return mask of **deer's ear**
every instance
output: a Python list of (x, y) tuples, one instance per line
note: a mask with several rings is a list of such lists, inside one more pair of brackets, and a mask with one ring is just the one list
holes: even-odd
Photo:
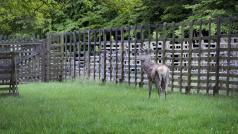
[(146, 49), (145, 52), (147, 54), (149, 54), (150, 53), (150, 49)]
[(152, 53), (153, 51), (154, 50), (150, 48), (149, 51), (149, 53)]
[(140, 51), (142, 52), (146, 51), (142, 48), (140, 48)]

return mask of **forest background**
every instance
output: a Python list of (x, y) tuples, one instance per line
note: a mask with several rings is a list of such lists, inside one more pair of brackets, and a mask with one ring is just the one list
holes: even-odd
[(0, 0), (0, 34), (43, 34), (54, 31), (58, 32), (62, 32), (78, 30), (118, 27), (126, 25), (133, 25), (150, 24), (168, 22), (173, 22), (188, 21), (198, 19), (207, 19), (225, 16), (235, 16), (238, 12), (238, 0)]

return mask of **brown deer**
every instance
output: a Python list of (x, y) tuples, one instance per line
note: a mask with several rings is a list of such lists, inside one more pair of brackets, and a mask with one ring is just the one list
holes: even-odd
[(151, 95), (152, 85), (154, 83), (158, 92), (159, 97), (160, 95), (161, 94), (159, 93), (164, 92), (165, 96), (165, 100), (166, 98), (167, 90), (169, 82), (169, 69), (166, 65), (162, 64), (157, 64), (152, 62), (150, 55), (151, 50), (147, 50), (141, 49), (141, 56), (140, 54), (139, 58), (141, 61), (141, 68), (144, 73), (146, 73), (148, 79), (149, 93), (149, 99)]

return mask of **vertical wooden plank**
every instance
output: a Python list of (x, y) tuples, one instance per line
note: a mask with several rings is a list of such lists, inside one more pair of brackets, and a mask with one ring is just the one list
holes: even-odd
[(110, 77), (110, 82), (112, 79), (112, 69), (113, 71), (112, 62), (112, 29), (110, 29), (110, 34), (109, 32), (110, 38), (109, 40), (110, 42), (109, 46), (110, 44), (110, 59), (109, 57), (110, 70), (109, 69), (110, 75), (109, 73)]
[(57, 53), (59, 48), (57, 47), (59, 47), (58, 44), (57, 35), (55, 32), (52, 37), (52, 45), (56, 46), (55, 47), (51, 53), (51, 57), (52, 61), (54, 64), (53, 66), (52, 64), (52, 70), (54, 71), (51, 71), (55, 74), (52, 75), (53, 79), (54, 80), (58, 80), (59, 70), (58, 62), (59, 64), (58, 58), (58, 54)]
[(130, 82), (131, 76), (131, 66), (130, 63), (131, 65), (130, 61), (131, 55), (130, 57), (131, 53), (131, 48), (130, 50), (131, 46), (131, 28), (132, 27), (128, 26), (128, 51), (127, 49), (128, 53), (128, 84), (130, 85), (131, 80)]
[(61, 32), (60, 35), (61, 49), (61, 58), (62, 56), (61, 63), (61, 76), (62, 80), (64, 80), (64, 76), (65, 66), (65, 43), (64, 36), (64, 32)]
[(80, 74), (78, 74), (80, 78), (81, 74), (81, 50), (82, 46), (81, 37), (81, 33), (79, 30), (78, 35), (78, 43), (77, 41), (78, 49), (78, 68), (79, 72), (78, 73)]
[(61, 51), (60, 49), (61, 53), (60, 51), (61, 54), (60, 59), (61, 57), (60, 62), (60, 76), (59, 77), (60, 81), (63, 81), (64, 67), (64, 34), (62, 33), (59, 34), (60, 38), (60, 45)]
[(65, 60), (64, 65), (64, 79), (68, 78), (67, 77), (67, 33), (63, 33), (64, 39), (64, 62)]
[[(31, 56), (32, 58), (31, 57), (32, 60), (31, 65), (32, 67), (31, 71), (32, 69), (31, 74), (31, 78), (33, 82), (36, 81), (36, 77), (37, 73), (35, 70), (36, 69), (36, 65), (37, 59), (36, 61), (36, 56)], [(36, 45), (34, 45), (33, 44), (32, 49), (31, 55), (35, 54), (33, 53), (36, 52)], [(36, 39), (35, 40), (35, 35), (33, 35), (33, 39), (32, 43), (34, 43)]]
[(115, 41), (116, 49), (116, 51), (115, 49), (116, 53), (116, 83), (118, 83), (118, 31), (119, 33), (118, 29), (115, 30), (115, 34), (116, 38), (115, 36), (116, 43)]
[(216, 25), (217, 32), (216, 30), (217, 35), (217, 39), (215, 40), (217, 40), (216, 51), (216, 77), (215, 82), (216, 80), (215, 86), (213, 90), (213, 95), (215, 95), (219, 93), (219, 80), (220, 72), (219, 74), (220, 59), (220, 48), (221, 32), (221, 20), (219, 16), (216, 21), (217, 27)]
[(199, 50), (198, 65), (198, 77), (197, 88), (197, 92), (198, 94), (200, 90), (200, 86), (202, 85), (200, 85), (201, 77), (201, 61), (202, 49), (201, 44), (202, 46), (201, 42), (202, 44), (202, 25), (203, 21), (201, 19), (199, 22)]
[(101, 78), (101, 60), (102, 60), (101, 56), (103, 56), (101, 54), (102, 50), (101, 52), (102, 39), (103, 35), (102, 37), (102, 32), (103, 31), (99, 30), (99, 43), (98, 50), (99, 60), (98, 65), (99, 63), (98, 69), (99, 81)]
[(231, 60), (231, 33), (232, 27), (233, 25), (232, 20), (233, 19), (229, 18), (229, 22), (232, 24), (229, 25), (228, 32), (228, 42), (227, 46), (228, 44), (227, 48), (228, 46), (227, 55), (227, 69), (226, 80), (226, 84), (227, 96), (229, 96), (230, 92), (230, 85), (229, 87), (230, 83), (230, 72), (231, 66), (230, 62), (231, 64), (230, 58)]
[(147, 26), (148, 30), (148, 36), (149, 46), (148, 46), (150, 50), (151, 48), (151, 24), (148, 24), (148, 28)]
[[(38, 69), (38, 56), (34, 56), (33, 67), (33, 71), (34, 75), (33, 78), (35, 82), (38, 81), (38, 76), (40, 75), (38, 75), (40, 71), (41, 70), (37, 71)], [(38, 38), (38, 37), (35, 33), (35, 37), (33, 38), (35, 38), (33, 44), (35, 42), (39, 43)], [(37, 53), (38, 51), (38, 45), (34, 45), (35, 52)]]
[[(48, 77), (49, 79), (48, 75), (49, 71), (48, 73), (49, 66), (49, 62), (48, 59), (49, 61), (48, 55), (49, 51), (48, 50), (48, 45), (50, 41), (49, 34), (49, 32), (46, 36), (46, 40), (44, 45), (45, 47), (44, 46), (45, 50), (45, 55), (44, 56), (45, 64), (45, 68), (44, 66), (45, 70), (45, 82), (48, 82)], [(22, 57), (24, 57), (24, 55), (26, 54), (22, 53)], [(22, 63), (22, 67), (23, 65), (25, 63)]]
[(47, 63), (46, 68), (46, 75), (47, 81), (46, 79), (47, 83), (50, 79), (50, 56), (49, 58), (50, 52), (50, 48), (51, 38), (50, 34), (46, 35), (49, 37), (47, 37), (46, 50), (46, 65)]
[[(41, 81), (44, 82), (45, 82), (45, 56), (44, 58), (45, 54), (45, 40), (43, 40), (41, 47), (40, 58), (41, 56)], [(19, 50), (19, 46), (17, 44), (17, 46)], [(21, 54), (18, 56), (21, 57)], [(21, 66), (21, 62), (20, 65), (19, 66)], [(22, 67), (18, 67), (20, 68)], [(20, 69), (19, 71), (21, 71)]]
[(14, 74), (13, 72), (14, 76), (13, 75), (14, 78), (14, 93), (17, 95), (19, 95), (18, 90), (18, 86), (17, 75), (17, 71), (16, 58), (17, 54), (16, 56), (17, 53), (14, 52), (13, 55), (14, 53), (13, 58), (13, 63), (14, 69), (13, 67)]
[(137, 26), (136, 24), (134, 32), (135, 36), (135, 41), (134, 46), (135, 44), (134, 49), (134, 55), (135, 55), (134, 59), (135, 73), (135, 81), (134, 82), (136, 87), (137, 85), (137, 72), (138, 74), (137, 69), (137, 48), (138, 50), (137, 43), (137, 28), (138, 30)]
[(120, 82), (121, 84), (124, 80), (124, 59), (125, 57), (124, 58), (125, 54), (124, 56), (125, 52), (124, 48), (125, 50), (124, 45), (124, 29), (122, 26), (121, 31), (121, 77)]
[(83, 32), (83, 43), (82, 41), (83, 49), (83, 57), (84, 55), (83, 60), (84, 58), (83, 63), (83, 72), (84, 78), (86, 74), (85, 75), (86, 71), (85, 72), (86, 64), (86, 44), (85, 41), (86, 41), (85, 37), (86, 39), (85, 32)]
[(96, 44), (97, 34), (95, 29), (94, 32), (94, 46), (93, 44), (94, 48), (93, 46), (94, 49), (93, 54), (94, 58), (93, 62), (94, 60), (93, 65), (94, 65), (93, 68), (93, 77), (95, 81), (96, 77)]
[(12, 87), (11, 91), (12, 90), (11, 92), (14, 94), (16, 91), (16, 83), (17, 85), (16, 80), (16, 65), (15, 58), (15, 54), (16, 53), (13, 52), (9, 53), (9, 54), (11, 58), (11, 82), (10, 82)]
[[(140, 48), (143, 49), (144, 43), (144, 36), (143, 31), (144, 33), (143, 28), (144, 28), (143, 25), (141, 25), (140, 30), (140, 36), (141, 34), (140, 39)], [(141, 60), (140, 62), (141, 75), (141, 79), (140, 82), (139, 87), (143, 87), (144, 83), (144, 72), (141, 66)]]
[(187, 88), (186, 91), (186, 92), (191, 90), (191, 76), (192, 64), (191, 66), (192, 62), (192, 52), (193, 38), (193, 25), (194, 21), (191, 21), (189, 25), (189, 50), (188, 59), (189, 57), (188, 64), (188, 84), (186, 88)]
[(73, 78), (72, 75), (72, 69), (73, 71), (72, 67), (73, 69), (72, 62), (72, 49), (73, 39), (72, 32), (70, 32), (69, 35), (69, 41), (70, 39), (69, 48), (69, 62), (70, 70), (69, 68), (70, 72), (69, 70), (70, 74), (69, 75), (71, 79)]
[(87, 60), (88, 64), (87, 66), (89, 67), (87, 67), (88, 71), (87, 69), (88, 77), (89, 79), (90, 77), (90, 73), (91, 73), (90, 71), (91, 67), (90, 63), (91, 61), (91, 56), (90, 58), (91, 52), (91, 32), (92, 31), (88, 30), (88, 56), (87, 54), (88, 58), (88, 62)]
[(163, 32), (164, 30), (163, 37), (163, 44), (162, 48), (163, 46), (162, 51), (162, 63), (165, 64), (166, 64), (166, 56), (165, 58), (166, 50), (166, 41), (167, 35), (166, 31), (167, 27), (167, 23), (165, 23), (167, 22), (163, 23)]
[(68, 34), (66, 31), (64, 34), (64, 58), (65, 56), (64, 61), (65, 59), (64, 66), (64, 79), (67, 79), (68, 71)]
[(210, 68), (211, 64), (210, 66), (211, 58), (210, 57), (211, 53), (210, 55), (211, 47), (211, 37), (212, 39), (211, 35), (212, 37), (211, 30), (211, 20), (210, 18), (208, 24), (209, 22), (208, 26), (209, 24), (208, 29), (208, 33), (209, 33), (208, 37), (209, 35), (208, 40), (208, 54), (207, 61), (208, 59), (207, 64), (208, 68), (207, 69), (207, 76), (206, 89), (206, 93), (209, 94), (210, 82), (209, 83), (210, 79)]
[(73, 61), (74, 65), (73, 70), (73, 77), (75, 80), (76, 76), (76, 44), (77, 46), (76, 41), (76, 32), (75, 31), (71, 34), (73, 34), (73, 46), (72, 44), (73, 50)]
[(172, 36), (172, 67), (171, 65), (172, 71), (171, 69), (172, 73), (171, 87), (171, 91), (174, 91), (174, 70), (175, 66), (174, 68), (175, 64), (174, 66), (175, 56), (174, 57), (175, 49), (175, 24), (173, 21), (172, 26), (172, 33), (173, 31)]
[[(54, 80), (54, 76), (56, 75), (55, 70), (55, 57), (53, 57), (54, 55), (54, 49), (53, 51), (54, 47), (53, 45), (54, 43), (54, 35), (55, 34), (51, 33), (50, 38), (50, 42), (49, 46), (50, 44), (49, 53), (49, 61), (50, 63), (49, 64), (50, 68), (49, 69), (50, 81)], [(31, 49), (28, 51), (31, 52)], [(30, 62), (31, 62), (30, 58), (29, 61)], [(28, 53), (29, 55), (31, 54), (29, 53)]]
[[(51, 81), (51, 71), (52, 73), (51, 68), (51, 59), (50, 54), (51, 56), (51, 50), (50, 52), (51, 48), (52, 37), (52, 33), (50, 33), (48, 34), (47, 49), (47, 73), (48, 81)], [(27, 62), (30, 60), (25, 60), (25, 64), (29, 64)], [(28, 56), (28, 52), (26, 52), (24, 56)], [(29, 67), (28, 65), (27, 68)], [(27, 51), (29, 51), (28, 49)], [(28, 73), (27, 71), (26, 73)]]
[(181, 26), (181, 43), (180, 41), (181, 45), (181, 49), (180, 54), (181, 55), (180, 60), (180, 78), (179, 87), (179, 91), (182, 92), (183, 84), (183, 65), (184, 67), (183, 63), (183, 59), (184, 49), (183, 50), (184, 46), (184, 31), (185, 33), (184, 29), (184, 25), (186, 24), (182, 23)]
[(107, 34), (105, 30), (103, 30), (104, 44), (104, 73), (103, 80), (101, 81), (106, 82), (107, 76), (106, 78), (107, 72), (106, 59), (107, 61), (106, 55), (107, 51), (106, 53), (106, 42), (107, 44), (106, 34)]
[(158, 24), (156, 24), (155, 27), (156, 41), (156, 45), (155, 58), (155, 63), (158, 63), (158, 27), (159, 29)]

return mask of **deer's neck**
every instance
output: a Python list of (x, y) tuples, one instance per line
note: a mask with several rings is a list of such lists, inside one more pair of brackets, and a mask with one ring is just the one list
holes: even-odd
[(146, 61), (142, 61), (141, 64), (142, 69), (146, 72), (150, 72), (151, 69), (154, 65), (154, 63), (149, 60), (144, 60)]

